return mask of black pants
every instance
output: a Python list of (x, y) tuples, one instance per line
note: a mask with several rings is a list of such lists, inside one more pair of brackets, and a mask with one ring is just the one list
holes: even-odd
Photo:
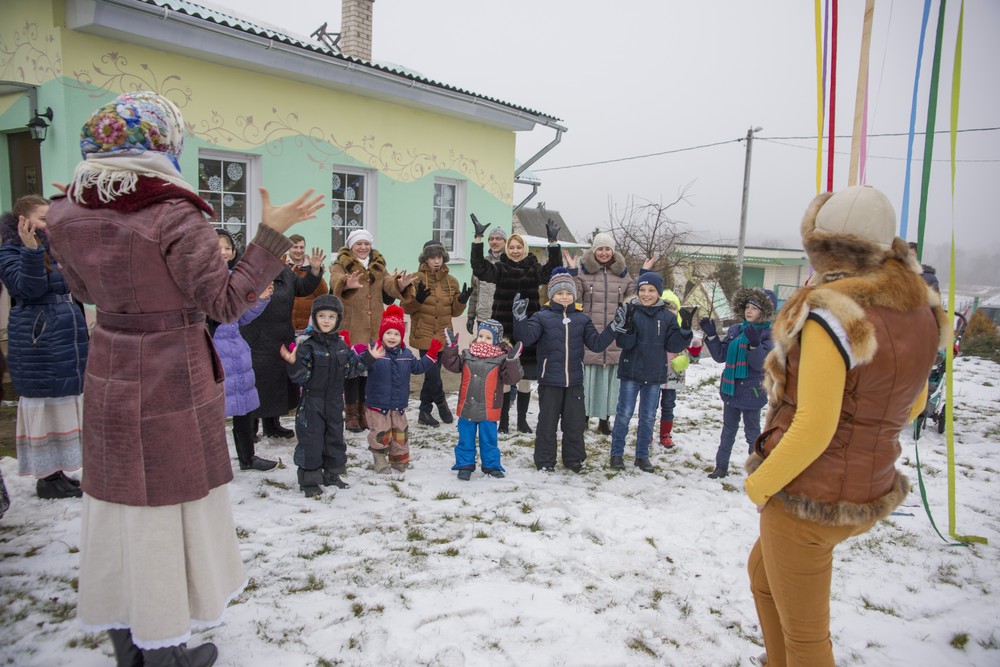
[(557, 459), (556, 431), (561, 417), (562, 443), (562, 460), (566, 468), (582, 464), (586, 458), (584, 440), (585, 422), (584, 389), (583, 385), (577, 385), (564, 388), (544, 385), (539, 385), (538, 389), (539, 415), (537, 423), (534, 457), (536, 468), (554, 467)]
[(300, 467), (310, 471), (321, 467), (325, 470), (340, 473), (346, 469), (347, 453), (344, 437), (344, 407), (338, 400), (324, 402), (320, 396), (313, 397), (306, 395), (297, 411), (295, 429), (298, 441), (292, 460)]
[[(441, 361), (439, 356), (437, 361), (423, 376), (423, 381), (420, 393), (420, 411), (429, 411), (434, 404), (445, 402), (445, 394), (441, 377)], [(427, 350), (419, 350), (421, 358), (427, 355)]]
[(365, 396), (366, 376), (360, 376), (353, 378), (344, 379), (344, 393), (345, 403), (349, 405), (359, 403), (365, 402)]
[(255, 432), (254, 420), (248, 415), (232, 416), (232, 427), (234, 440), (238, 458), (240, 463), (244, 466), (251, 465), (255, 450), (254, 440)]

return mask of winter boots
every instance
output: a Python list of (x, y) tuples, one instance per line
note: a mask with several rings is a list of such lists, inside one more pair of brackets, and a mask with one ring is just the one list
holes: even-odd
[(613, 469), (620, 470), (624, 470), (624, 461), (622, 456), (611, 456), (609, 466)]
[(293, 430), (282, 427), (278, 417), (262, 418), (264, 435), (268, 437), (287, 439), (293, 438), (296, 434)]
[(448, 424), (453, 423), (453, 416), (446, 399), (436, 404), (439, 414), (441, 423)]
[(234, 440), (239, 463), (240, 470), (245, 471), (249, 470), (266, 471), (270, 470), (276, 467), (277, 463), (272, 460), (265, 459), (255, 456), (254, 451), (253, 435), (234, 430)]
[(126, 629), (115, 629), (107, 631), (112, 643), (116, 659), (116, 663), (117, 667), (143, 667), (144, 663), (142, 652), (133, 642), (130, 630)]
[(472, 471), (467, 469), (463, 469), (458, 471), (458, 479), (464, 481), (470, 481), (471, 477)]
[(509, 433), (509, 412), (511, 400), (510, 397), (510, 392), (504, 392), (503, 396), (500, 416), (500, 420), (498, 426), (498, 434), (505, 434)]
[(612, 435), (612, 430), (609, 419), (600, 419), (598, 425), (597, 429), (597, 433), (603, 435)]
[(309, 498), (321, 495), (323, 492), (321, 486), (324, 482), (324, 475), (322, 469), (310, 470), (306, 470), (302, 468), (298, 468), (297, 473), (298, 482), (300, 490), (304, 492), (305, 497)]
[(655, 469), (648, 458), (636, 458), (634, 464), (637, 467), (644, 472), (650, 473), (654, 473)]
[(439, 421), (432, 416), (431, 412), (431, 408), (428, 404), (426, 406), (422, 404), (419, 410), (418, 417), (418, 423), (430, 427), (436, 427), (440, 425)]
[(374, 471), (377, 473), (385, 473), (390, 467), (389, 461), (385, 451), (372, 451), (374, 460)]
[(364, 429), (360, 426), (359, 407), (359, 403), (347, 403), (345, 406), (345, 427), (349, 432), (356, 433), (361, 433)]
[(141, 664), (145, 667), (211, 667), (215, 662), (218, 656), (218, 651), (214, 644), (206, 643), (190, 650), (185, 644), (160, 649), (143, 651)]
[(362, 431), (370, 429), (367, 420), (367, 410), (365, 402), (362, 401), (358, 403), (358, 422), (360, 427)]
[(39, 498), (46, 499), (57, 499), (81, 497), (80, 481), (66, 476), (60, 471), (49, 476), (36, 481), (36, 492)]
[(322, 486), (335, 486), (338, 488), (343, 489), (350, 488), (349, 484), (341, 479), (338, 473), (332, 470), (322, 470)]
[(669, 449), (674, 446), (671, 435), (673, 421), (660, 420), (660, 424), (659, 439), (662, 446)]
[(728, 470), (722, 469), (717, 467), (707, 476), (711, 479), (719, 479), (724, 478), (728, 476)]
[(533, 432), (527, 422), (526, 416), (531, 396), (531, 392), (518, 392), (517, 397), (517, 430), (521, 433), (530, 434)]

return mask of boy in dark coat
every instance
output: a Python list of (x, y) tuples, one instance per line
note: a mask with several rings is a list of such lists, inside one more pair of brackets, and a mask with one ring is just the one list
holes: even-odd
[(720, 394), (723, 401), (723, 426), (714, 469), (708, 476), (713, 479), (727, 477), (730, 457), (741, 419), (749, 453), (753, 454), (755, 441), (761, 432), (760, 413), (768, 397), (762, 386), (764, 375), (764, 360), (773, 347), (770, 325), (774, 312), (774, 302), (764, 290), (744, 287), (737, 291), (732, 303), (733, 311), (743, 316), (744, 322), (731, 326), (724, 338), (719, 338), (714, 321), (704, 317), (698, 322), (706, 336), (706, 342), (714, 361), (726, 364), (720, 384)]
[(307, 498), (322, 494), (321, 486), (348, 487), (339, 477), (346, 469), (346, 445), (344, 439), (344, 379), (359, 375), (385, 353), (380, 349), (369, 349), (361, 356), (355, 353), (338, 332), (343, 313), (343, 303), (334, 295), (320, 295), (312, 303), (311, 327), (292, 352), (282, 345), (281, 355), (289, 365), (288, 372), (291, 381), (304, 386), (296, 415), (296, 434), (299, 439), (292, 458), (298, 467), (298, 483)]
[(599, 334), (589, 316), (576, 309), (576, 282), (564, 267), (557, 267), (553, 271), (547, 287), (550, 303), (544, 308), (527, 319), (528, 299), (517, 296), (512, 303), (515, 338), (526, 346), (537, 344), (539, 408), (534, 457), (537, 470), (553, 471), (557, 453), (556, 428), (561, 418), (563, 436), (562, 459), (565, 467), (579, 474), (586, 456), (583, 436), (586, 426), (583, 381), (583, 360), (585, 347), (595, 352), (603, 351), (612, 343), (623, 320), (611, 323)]
[(668, 309), (661, 297), (663, 286), (661, 276), (652, 272), (644, 272), (637, 278), (637, 297), (619, 307), (615, 319), (624, 321), (624, 332), (618, 335), (616, 342), (622, 350), (618, 372), (620, 383), (619, 398), (612, 435), (610, 466), (616, 469), (624, 469), (623, 455), (629, 423), (635, 410), (638, 397), (639, 417), (637, 433), (635, 466), (646, 472), (655, 472), (649, 458), (649, 447), (653, 433), (653, 427), (660, 396), (660, 388), (667, 380), (667, 353), (678, 353), (684, 351), (692, 337), (691, 324), (695, 308), (681, 308), (677, 316)]
[(476, 340), (466, 350), (459, 353), (456, 334), (450, 329), (445, 329), (446, 345), (441, 354), (442, 365), (449, 371), (462, 374), (457, 410), (459, 439), (455, 449), (456, 462), (452, 469), (458, 471), (459, 480), (468, 481), (476, 466), (476, 439), (478, 435), (482, 469), (485, 474), (497, 478), (505, 477), (500, 461), (500, 452), (497, 441), (497, 431), (505, 386), (516, 384), (522, 378), (519, 358), (522, 347), (519, 343), (512, 347), (502, 342), (503, 328), (499, 321), (491, 319), (479, 320)]

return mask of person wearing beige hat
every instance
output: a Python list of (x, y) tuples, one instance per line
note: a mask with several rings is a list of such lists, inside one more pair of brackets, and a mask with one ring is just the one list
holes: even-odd
[(802, 242), (815, 271), (809, 285), (796, 292), (784, 305), (772, 325), (774, 349), (764, 366), (769, 377), (769, 415), (746, 466), (745, 491), (760, 513), (760, 535), (749, 556), (748, 573), (766, 649), (766, 664), (770, 667), (789, 665), (834, 666), (829, 607), (834, 546), (865, 531), (891, 513), (910, 492), (910, 481), (893, 465), (900, 454), (899, 433), (924, 407), (929, 372), (948, 325), (937, 296), (926, 287), (904, 241), (895, 236), (895, 214), (887, 197), (870, 186), (853, 186), (835, 194), (821, 193), (809, 205), (801, 225)]

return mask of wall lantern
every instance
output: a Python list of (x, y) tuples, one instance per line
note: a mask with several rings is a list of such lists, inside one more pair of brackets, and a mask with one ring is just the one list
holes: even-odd
[(36, 108), (34, 117), (26, 124), (31, 134), (31, 138), (39, 144), (43, 143), (46, 138), (49, 125), (45, 119), (51, 122), (53, 119), (53, 111), (51, 107), (47, 107), (45, 113), (39, 113)]

